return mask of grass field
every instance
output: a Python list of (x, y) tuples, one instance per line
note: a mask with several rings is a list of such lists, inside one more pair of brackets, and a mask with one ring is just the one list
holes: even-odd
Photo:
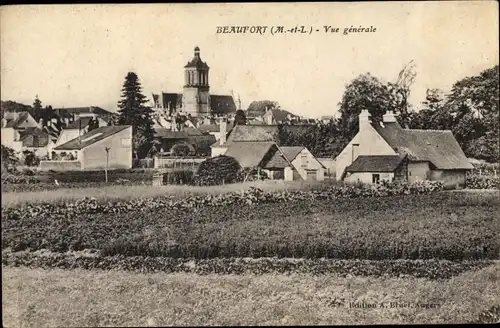
[(85, 197), (94, 197), (98, 199), (118, 199), (123, 200), (144, 197), (153, 197), (165, 195), (174, 195), (182, 197), (188, 194), (217, 194), (245, 190), (251, 187), (257, 187), (267, 191), (296, 190), (303, 190), (310, 188), (318, 187), (328, 182), (321, 183), (308, 181), (300, 181), (286, 182), (278, 180), (269, 180), (267, 181), (260, 181), (213, 186), (198, 186), (176, 185), (155, 186), (147, 185), (123, 186), (119, 185), (94, 188), (62, 188), (54, 190), (33, 191), (19, 192), (2, 192), (2, 207), (9, 207), (28, 202), (63, 201), (68, 201), (78, 199)]
[[(448, 280), (434, 280), (407, 278), (340, 277), (335, 275), (314, 276), (293, 274), (289, 275), (212, 275), (202, 276), (191, 274), (137, 274), (121, 272), (50, 270), (3, 267), (3, 322), (5, 327), (144, 326), (189, 325), (193, 326), (226, 325), (268, 325), (361, 324), (464, 323), (477, 321), (480, 313), (500, 304), (500, 264), (498, 263), (478, 271), (466, 273)], [(391, 302), (411, 304), (428, 304), (428, 308), (413, 308), (391, 307)], [(350, 303), (376, 304), (377, 308), (350, 308)], [(388, 308), (381, 308), (379, 303), (385, 303)]]

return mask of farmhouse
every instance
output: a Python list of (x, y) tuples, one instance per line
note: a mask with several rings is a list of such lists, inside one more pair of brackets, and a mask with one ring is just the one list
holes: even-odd
[(37, 122), (27, 111), (21, 112), (5, 112), (2, 119), (1, 136), (1, 143), (5, 146), (11, 148), (18, 153), (26, 150), (35, 152), (37, 156), (47, 156), (50, 152), (54, 144), (52, 141), (51, 136), (46, 130), (42, 129), (42, 124)]
[(70, 154), (73, 159), (65, 160), (41, 161), (41, 167), (46, 169), (50, 168), (59, 170), (64, 169), (79, 169), (84, 170), (103, 169), (107, 167), (111, 169), (125, 168), (126, 169), (132, 168), (132, 126), (105, 126), (93, 130), (54, 148), (54, 152), (61, 157)]
[(371, 122), (370, 115), (367, 110), (362, 110), (359, 116), (359, 132), (335, 159), (337, 180), (357, 181), (371, 183), (376, 183), (382, 180), (402, 179), (412, 182), (423, 180), (442, 181), (447, 188), (465, 185), (465, 173), (473, 168), (467, 159), (451, 131), (403, 129), (397, 122), (394, 114), (390, 111), (385, 114), (381, 123)]
[(324, 180), (324, 167), (304, 146), (292, 147), (281, 147), (272, 141), (251, 141), (247, 142), (237, 142), (230, 145), (224, 155), (235, 158), (242, 168), (251, 169), (257, 168), (261, 169), (272, 179), (283, 179), (287, 181), (300, 180)]

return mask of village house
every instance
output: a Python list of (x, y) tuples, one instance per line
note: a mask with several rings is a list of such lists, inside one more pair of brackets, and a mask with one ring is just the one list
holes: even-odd
[(172, 128), (171, 129), (159, 128), (155, 129), (155, 140), (157, 141), (156, 150), (162, 153), (167, 153), (171, 152), (174, 145), (179, 144), (183, 144), (187, 145), (192, 153), (197, 153), (203, 155), (210, 155), (210, 145), (216, 141), (216, 138), (211, 134), (202, 132), (196, 128), (186, 127), (180, 131)]
[(54, 153), (59, 160), (45, 161), (41, 161), (40, 166), (42, 169), (65, 170), (72, 170), (76, 169), (83, 170), (97, 170), (106, 168), (113, 169), (128, 169), (132, 168), (132, 126), (116, 126), (107, 126), (94, 129), (65, 143), (54, 148)]
[(38, 157), (48, 156), (54, 146), (54, 143), (51, 138), (51, 135), (44, 130), (42, 122), (38, 122), (26, 111), (21, 112), (5, 112), (2, 119), (1, 134), (1, 141), (2, 145), (11, 148), (16, 152), (21, 153), (24, 151), (33, 151)]
[(88, 132), (90, 124), (92, 120), (97, 120), (100, 128), (101, 127), (109, 125), (105, 120), (100, 117), (96, 116), (82, 116), (71, 122), (67, 124), (67, 126), (63, 129), (62, 129), (56, 142), (56, 146), (61, 145), (82, 135)]
[(405, 180), (412, 182), (423, 180), (442, 181), (447, 189), (465, 185), (465, 173), (473, 168), (467, 159), (451, 131), (403, 129), (397, 122), (394, 113), (389, 110), (383, 117), (383, 121), (379, 123), (372, 122), (368, 110), (362, 110), (359, 116), (359, 131), (356, 135), (335, 159), (337, 180), (356, 181), (368, 183), (377, 183), (383, 180)]
[(271, 179), (283, 179), (288, 181), (295, 180), (324, 180), (325, 167), (303, 146), (279, 146), (277, 142), (278, 126), (268, 125), (235, 125), (228, 134), (226, 132), (227, 122), (221, 122), (220, 127), (220, 139), (212, 145), (212, 157), (223, 155), (234, 157), (243, 168), (258, 168), (264, 170)]

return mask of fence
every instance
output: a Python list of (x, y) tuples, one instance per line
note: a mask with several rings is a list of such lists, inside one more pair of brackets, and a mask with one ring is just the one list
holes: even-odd
[(156, 156), (154, 159), (154, 168), (159, 169), (182, 169), (196, 171), (198, 167), (201, 163), (207, 159), (206, 157), (200, 157), (193, 158), (185, 157), (166, 157)]
[(52, 161), (48, 161), (42, 160), (44, 161), (40, 161), (39, 168), (43, 171), (53, 170), (56, 171), (80, 170), (81, 170), (81, 162), (77, 160), (68, 160)]

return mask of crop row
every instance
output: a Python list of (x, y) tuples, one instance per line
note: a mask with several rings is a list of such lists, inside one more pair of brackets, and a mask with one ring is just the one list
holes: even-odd
[(12, 220), (28, 217), (47, 218), (52, 219), (56, 216), (70, 216), (97, 213), (108, 213), (121, 214), (133, 211), (153, 210), (153, 211), (178, 209), (189, 210), (208, 206), (215, 207), (232, 205), (237, 206), (245, 205), (290, 202), (309, 200), (327, 200), (368, 197), (385, 197), (401, 195), (427, 194), (443, 190), (442, 182), (423, 181), (414, 183), (396, 183), (376, 185), (330, 185), (324, 188), (304, 191), (299, 190), (276, 192), (270, 192), (254, 187), (242, 192), (237, 192), (214, 195), (189, 195), (180, 199), (173, 196), (164, 196), (152, 198), (139, 198), (128, 200), (119, 200), (111, 202), (103, 202), (91, 198), (87, 198), (67, 203), (59, 203), (49, 202), (33, 204), (28, 203), (19, 206), (2, 209), (3, 214), (7, 219)]
[(500, 230), (500, 206), (496, 194), (440, 193), (430, 195), (400, 196), (374, 198), (310, 200), (306, 199), (289, 202), (260, 204), (256, 206), (231, 204), (217, 207), (206, 206), (189, 210), (174, 208), (167, 211), (135, 208), (123, 213), (80, 213), (76, 210), (74, 215), (36, 216), (27, 215), (17, 218), (2, 218), (2, 249), (10, 248), (16, 251), (46, 249), (56, 252), (72, 250), (97, 249), (104, 256), (160, 256), (178, 258), (257, 257), (329, 258), (346, 259), (444, 259), (453, 260), (476, 259), (499, 259), (500, 243), (496, 232)]
[(248, 258), (187, 259), (159, 257), (133, 257), (117, 256), (109, 257), (77, 255), (69, 253), (17, 252), (2, 252), (2, 264), (8, 266), (21, 266), (42, 268), (119, 270), (147, 273), (158, 272), (181, 272), (201, 274), (244, 274), (295, 273), (319, 275), (324, 274), (337, 274), (341, 276), (379, 276), (402, 277), (409, 276), (418, 278), (441, 279), (447, 279), (470, 270), (477, 270), (491, 265), (492, 261), (422, 261), (400, 260), (379, 261), (361, 260), (342, 260), (320, 259), (306, 260), (267, 258), (252, 259)]

